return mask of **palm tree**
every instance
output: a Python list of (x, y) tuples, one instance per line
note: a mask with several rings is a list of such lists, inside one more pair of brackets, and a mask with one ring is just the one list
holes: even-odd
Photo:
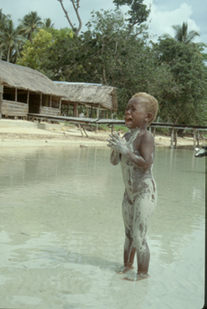
[[(183, 22), (182, 26), (178, 25), (174, 25), (171, 27), (175, 30), (175, 34), (174, 39), (179, 42), (186, 44), (192, 43), (192, 41), (196, 36), (200, 36), (201, 35), (197, 32), (193, 30), (192, 29), (189, 33), (188, 30), (188, 26), (187, 22)], [(173, 38), (168, 34), (164, 34), (163, 37), (168, 38)]]
[(37, 14), (37, 12), (33, 12), (31, 11), (30, 13), (24, 16), (22, 20), (20, 19), (19, 18), (20, 24), (18, 28), (19, 28), (20, 33), (27, 37), (30, 41), (32, 44), (32, 33), (37, 31), (38, 29), (42, 27), (43, 24), (40, 17)]
[(14, 53), (18, 51), (18, 47), (20, 43), (24, 41), (24, 37), (19, 34), (19, 32), (18, 28), (14, 28), (14, 25), (12, 20), (8, 20), (8, 21), (4, 28), (0, 32), (0, 36), (1, 40), (0, 43), (0, 47), (5, 53), (6, 51), (6, 59), (9, 63), (11, 57)]
[(17, 63), (17, 60), (20, 55), (20, 54), (23, 49), (24, 44), (25, 46), (25, 38), (22, 36), (21, 35), (22, 40), (19, 40), (16, 42), (15, 49), (13, 49), (10, 59), (10, 62), (15, 63)]
[(4, 41), (3, 40), (3, 35), (4, 31), (8, 24), (8, 22), (10, 19), (10, 15), (7, 15), (3, 14), (2, 9), (0, 11), (0, 60), (1, 60), (3, 55), (3, 51), (1, 46), (2, 46)]
[(44, 18), (43, 27), (44, 28), (53, 28), (54, 26), (54, 22), (53, 24), (50, 18), (46, 18), (45, 20)]
[(0, 29), (2, 29), (10, 18), (12, 16), (8, 15), (3, 14), (2, 9), (0, 9)]

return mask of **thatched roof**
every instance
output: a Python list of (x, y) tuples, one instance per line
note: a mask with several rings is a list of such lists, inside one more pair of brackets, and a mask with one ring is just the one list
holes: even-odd
[(58, 86), (51, 81), (51, 80), (41, 73), (35, 70), (26, 67), (13, 64), (0, 60), (0, 85), (17, 88), (27, 90), (33, 92), (56, 96), (63, 97), (64, 95)]
[(66, 100), (65, 98), (63, 103), (70, 102), (77, 102), (81, 104), (91, 105), (92, 107), (96, 107), (100, 106), (102, 108), (112, 110), (117, 110), (117, 101), (115, 89), (114, 87), (96, 84), (72, 83), (66, 83), (68, 82), (62, 83), (60, 82), (56, 84), (60, 87), (60, 89), (64, 91), (67, 98)]

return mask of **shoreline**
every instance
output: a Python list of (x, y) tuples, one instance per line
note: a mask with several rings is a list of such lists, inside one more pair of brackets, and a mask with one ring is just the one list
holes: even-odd
[[(30, 147), (34, 146), (35, 147), (40, 146), (44, 147), (47, 146), (77, 146), (81, 147), (96, 146), (107, 146), (108, 133), (97, 133), (96, 136), (83, 137), (81, 136), (68, 134), (63, 136), (64, 135), (59, 135), (55, 134), (55, 136), (47, 135), (32, 134), (6, 133), (0, 133), (0, 148), (13, 147)], [(167, 136), (155, 135), (155, 141), (156, 147), (166, 147), (170, 148), (171, 142), (171, 138)], [(193, 138), (187, 137), (189, 138), (178, 138), (177, 148), (189, 148), (194, 149)], [(201, 140), (199, 144), (199, 149), (205, 144), (205, 140)]]
[[(86, 136), (82, 137), (80, 129), (73, 125), (67, 126), (63, 124), (40, 123), (36, 123), (28, 121), (22, 120), (14, 120), (0, 119), (0, 148), (15, 147), (22, 147), (57, 146), (76, 146), (80, 147), (97, 146), (102, 146), (102, 147), (107, 145), (107, 140), (111, 131), (98, 131), (97, 133), (93, 131), (87, 131), (88, 137)], [(177, 148), (190, 148), (194, 149), (193, 137), (177, 137)], [(157, 147), (170, 147), (171, 143), (171, 137), (164, 135), (155, 135), (155, 142)], [(199, 148), (205, 145), (205, 139), (201, 139), (199, 144)]]

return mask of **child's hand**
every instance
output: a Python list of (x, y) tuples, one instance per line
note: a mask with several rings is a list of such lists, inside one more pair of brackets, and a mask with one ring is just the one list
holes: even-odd
[(118, 132), (115, 132), (111, 135), (112, 134), (108, 135), (112, 138), (110, 140), (106, 140), (110, 143), (107, 146), (120, 153), (124, 155), (126, 155), (128, 150), (128, 147), (126, 145), (124, 140), (122, 139), (121, 138), (117, 133)]

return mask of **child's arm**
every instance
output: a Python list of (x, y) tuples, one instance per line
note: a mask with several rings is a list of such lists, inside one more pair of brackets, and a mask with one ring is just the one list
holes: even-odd
[(137, 150), (139, 151), (140, 155), (140, 156), (137, 155), (128, 148), (122, 139), (118, 136), (113, 138), (110, 143), (110, 147), (115, 150), (122, 154), (121, 155), (125, 156), (137, 166), (146, 169), (150, 166), (153, 160), (153, 156), (152, 155), (154, 151), (154, 139), (152, 135), (148, 132), (146, 131), (141, 137), (141, 139)]
[(115, 150), (113, 150), (110, 157), (110, 161), (113, 165), (117, 165), (119, 163), (121, 158), (121, 154)]
[[(114, 165), (116, 165), (120, 162), (121, 158), (121, 153), (120, 153), (117, 151), (113, 149), (112, 148), (112, 152), (110, 158), (110, 162)], [(111, 147), (110, 144), (111, 140), (107, 140), (109, 143), (107, 146)], [(114, 137), (114, 133), (112, 136), (111, 134), (109, 135), (112, 139)], [(116, 136), (118, 136), (118, 135), (115, 131)]]

